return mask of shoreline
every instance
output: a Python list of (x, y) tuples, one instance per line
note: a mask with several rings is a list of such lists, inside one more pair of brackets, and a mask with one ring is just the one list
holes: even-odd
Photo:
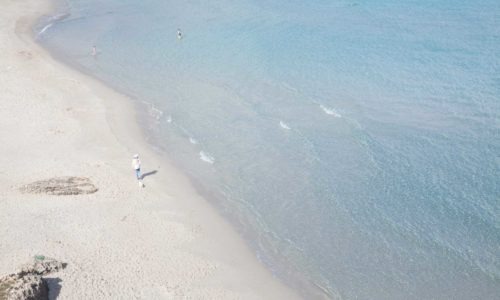
[[(9, 170), (16, 169), (16, 175), (0, 172), (2, 189), (8, 192), (0, 200), (0, 208), (8, 216), (0, 222), (0, 232), (4, 232), (0, 250), (0, 273), (8, 273), (37, 254), (44, 254), (66, 261), (68, 269), (56, 274), (62, 280), (58, 293), (62, 298), (106, 298), (112, 295), (141, 298), (150, 296), (171, 297), (236, 298), (297, 298), (297, 294), (274, 277), (258, 260), (235, 230), (195, 191), (189, 180), (148, 147), (138, 125), (131, 101), (97, 81), (54, 60), (29, 34), (39, 16), (50, 11), (49, 2), (42, 4), (32, 0), (21, 3), (9, 3), (3, 13), (2, 22), (8, 23), (1, 35), (7, 42), (0, 61), (6, 82), (1, 88), (7, 96), (6, 109), (1, 112), (3, 135), (8, 134), (9, 147), (0, 162)], [(99, 189), (96, 194), (58, 197), (54, 196), (21, 194), (17, 188), (32, 181), (48, 178), (57, 175), (88, 176)], [(145, 179), (146, 188), (141, 190), (137, 186), (129, 165), (131, 156), (135, 152), (141, 153), (146, 172), (156, 169), (158, 173)], [(15, 104), (11, 103), (27, 85), (31, 91)], [(25, 16), (26, 2), (30, 6), (29, 19)], [(11, 226), (18, 221), (29, 226)], [(15, 33), (9, 31), (15, 22)]]
[[(45, 49), (42, 42), (36, 42), (39, 36), (33, 31), (32, 39), (57, 62), (89, 79), (89, 83), (96, 91), (101, 90), (103, 98), (110, 99), (103, 102), (110, 102), (107, 110), (111, 111), (123, 106), (127, 107), (125, 111), (119, 113), (118, 115), (131, 114), (127, 119), (133, 120), (135, 129), (134, 140), (143, 142), (136, 147), (144, 147), (150, 157), (158, 157), (155, 163), (164, 162), (181, 175), (188, 189), (203, 199), (209, 207), (219, 217), (237, 234), (237, 238), (242, 240), (252, 257), (274, 277), (302, 298), (327, 299), (334, 297), (331, 291), (301, 273), (299, 268), (291, 264), (277, 253), (267, 253), (258, 247), (259, 233), (245, 226), (245, 222), (238, 217), (226, 212), (226, 208), (223, 204), (219, 203), (223, 195), (209, 189), (198, 179), (188, 174), (182, 170), (182, 165), (171, 159), (168, 153), (162, 151), (161, 147), (156, 149), (155, 140), (158, 137), (154, 135), (148, 136), (147, 127), (148, 122), (154, 121), (147, 111), (151, 103), (140, 100), (140, 96), (126, 91), (94, 75), (92, 71), (72, 60), (70, 56), (56, 49)], [(51, 13), (56, 16), (64, 16), (63, 19), (70, 15), (69, 10), (64, 0), (50, 0), (54, 3), (58, 1)], [(117, 130), (116, 134), (121, 135), (121, 143), (126, 144), (131, 141), (125, 142), (130, 133), (123, 134), (127, 129), (123, 127)], [(111, 128), (125, 124), (115, 119), (109, 124)], [(123, 100), (118, 103), (110, 103), (118, 99)], [(106, 93), (110, 93), (114, 95), (108, 98)], [(58, 19), (50, 23), (58, 23)], [(265, 239), (264, 243), (269, 243), (269, 240)], [(39, 30), (45, 26), (38, 26)], [(110, 116), (111, 119), (117, 116)], [(131, 148), (131, 153), (135, 151)]]

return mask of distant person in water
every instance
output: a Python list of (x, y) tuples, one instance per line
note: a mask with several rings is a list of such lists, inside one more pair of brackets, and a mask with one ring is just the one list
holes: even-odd
[(179, 40), (182, 39), (182, 33), (180, 29), (177, 29), (177, 37)]
[(135, 171), (136, 176), (137, 180), (141, 181), (142, 177), (141, 172), (141, 162), (138, 154), (135, 154), (133, 157), (132, 163), (132, 167)]
[(91, 56), (92, 54), (92, 56), (96, 56), (97, 54), (97, 50), (95, 44), (92, 48)]

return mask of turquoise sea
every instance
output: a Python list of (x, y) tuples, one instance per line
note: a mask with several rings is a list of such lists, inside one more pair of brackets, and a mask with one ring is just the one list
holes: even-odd
[[(167, 0), (67, 0), (55, 15), (43, 18), (35, 29), (39, 42), (57, 57), (134, 98), (146, 136), (153, 147), (172, 158), (216, 208), (232, 222), (264, 264), (307, 299), (500, 299), (500, 2), (491, 0), (352, 1), (296, 0), (171, 1)], [(178, 27), (183, 33), (182, 39), (177, 38)], [(90, 55), (94, 44), (98, 55)]]

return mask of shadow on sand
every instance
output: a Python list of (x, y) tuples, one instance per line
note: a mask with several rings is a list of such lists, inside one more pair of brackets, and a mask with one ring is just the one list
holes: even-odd
[(49, 300), (53, 300), (57, 299), (60, 293), (60, 291), (62, 287), (60, 283), (63, 281), (59, 278), (52, 278), (48, 277), (50, 278), (43, 278), (43, 279), (47, 284), (49, 292), (48, 298)]
[(145, 173), (142, 174), (141, 179), (142, 180), (146, 177), (156, 174), (158, 171), (156, 170), (155, 170)]

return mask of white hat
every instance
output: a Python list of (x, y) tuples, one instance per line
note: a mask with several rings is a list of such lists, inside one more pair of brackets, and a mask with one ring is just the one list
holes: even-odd
[(139, 154), (136, 154), (132, 157), (134, 158), (138, 158), (139, 156)]

